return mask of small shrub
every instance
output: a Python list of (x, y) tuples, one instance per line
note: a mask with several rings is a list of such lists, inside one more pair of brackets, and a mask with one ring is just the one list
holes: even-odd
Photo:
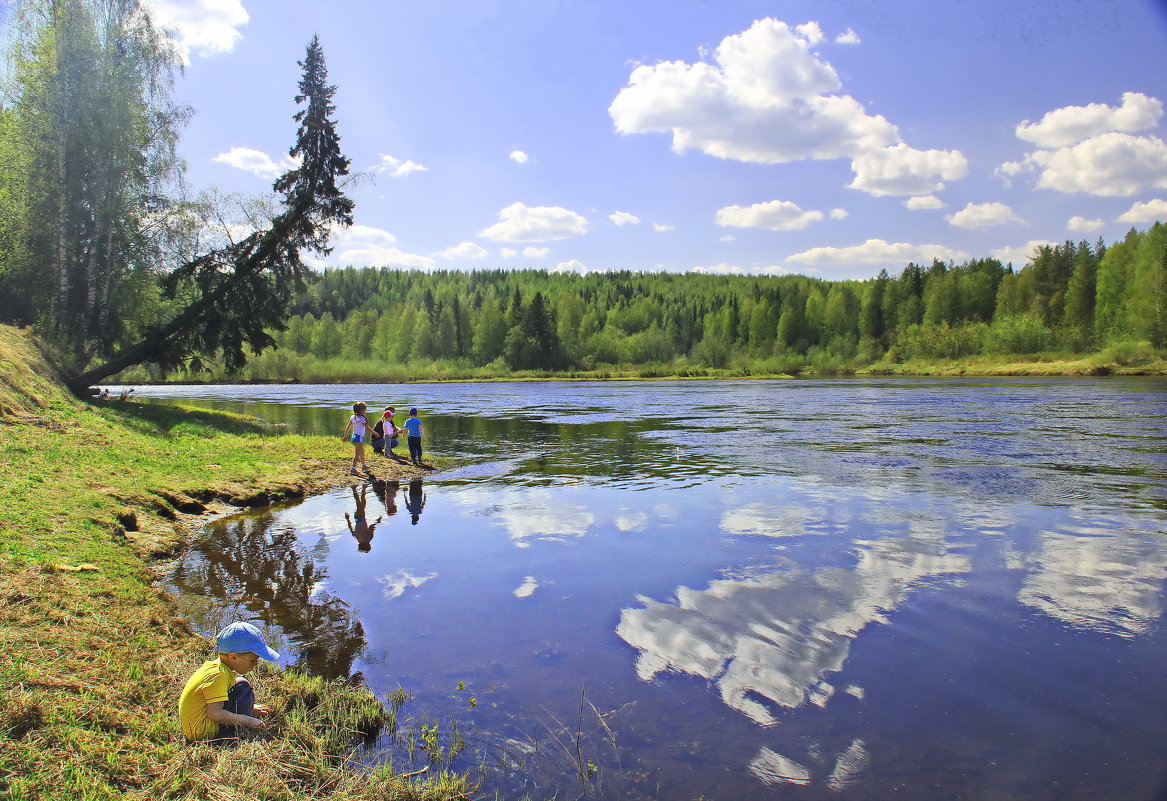
[(1149, 342), (1122, 341), (1110, 345), (1101, 352), (1100, 356), (1103, 363), (1112, 363), (1120, 365), (1126, 365), (1154, 358), (1154, 352)]
[(1053, 332), (1045, 326), (1037, 315), (1030, 313), (1008, 315), (994, 321), (985, 332), (984, 341), (984, 349), (986, 353), (997, 354), (1033, 354), (1048, 349), (1053, 341)]

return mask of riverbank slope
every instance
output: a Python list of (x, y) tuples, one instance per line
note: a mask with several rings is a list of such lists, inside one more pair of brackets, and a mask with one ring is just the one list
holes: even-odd
[[(0, 541), (0, 704), (0, 799), (231, 798), (298, 799), (450, 799), (466, 797), (465, 780), (439, 775), (418, 786), (383, 769), (369, 772), (350, 765), (351, 744), (392, 714), (364, 688), (322, 682), (290, 671), (267, 671), (259, 678), (258, 693), (274, 707), (275, 737), (229, 749), (185, 745), (178, 728), (176, 702), (186, 676), (211, 653), (212, 644), (192, 631), (156, 583), (159, 561), (176, 554), (211, 515), (306, 495), (344, 482), (348, 458), (337, 438), (290, 434), (247, 418), (193, 409), (113, 402), (78, 402), (58, 383), (31, 335), (0, 325)], [(399, 480), (415, 470), (401, 465)]]

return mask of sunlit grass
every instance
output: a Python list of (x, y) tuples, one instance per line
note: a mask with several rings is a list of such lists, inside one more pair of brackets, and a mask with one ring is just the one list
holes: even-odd
[(178, 726), (177, 698), (185, 680), (211, 650), (176, 612), (172, 599), (156, 588), (152, 558), (173, 553), (204, 516), (193, 513), (293, 496), (342, 480), (351, 453), (335, 438), (292, 435), (248, 418), (194, 409), (119, 402), (79, 402), (51, 380), (53, 372), (23, 333), (0, 326), (0, 624), (0, 796), (6, 800), (151, 798), (168, 799), (456, 799), (468, 795), (465, 778), (444, 774), (425, 777), (424, 785), (401, 779), (388, 770), (367, 770), (351, 760), (352, 748), (390, 721), (392, 712), (362, 686), (324, 681), (291, 671), (265, 671), (257, 677), (258, 693), (275, 708), (276, 736), (227, 749), (185, 744)]

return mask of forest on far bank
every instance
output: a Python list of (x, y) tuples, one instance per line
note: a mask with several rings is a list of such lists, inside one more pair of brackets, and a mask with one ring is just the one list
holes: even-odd
[[(671, 376), (722, 374), (845, 373), (864, 368), (978, 357), (999, 361), (1075, 358), (1102, 351), (1119, 363), (1153, 355), (1167, 346), (1167, 227), (1159, 222), (1146, 231), (1131, 230), (1121, 243), (1073, 242), (1041, 247), (1018, 272), (991, 257), (962, 263), (909, 264), (897, 275), (881, 274), (869, 280), (830, 281), (804, 276), (756, 276), (623, 272), (581, 275), (530, 270), (436, 271), (343, 268), (315, 274), (293, 304), (286, 330), (271, 332), (278, 344), (231, 373), (210, 362), (175, 378), (222, 380), (372, 381), (564, 374)], [(148, 381), (162, 376), (138, 369), (128, 379)]]

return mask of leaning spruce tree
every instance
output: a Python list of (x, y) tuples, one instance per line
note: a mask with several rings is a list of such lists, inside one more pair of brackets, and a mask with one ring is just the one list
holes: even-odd
[(257, 354), (276, 343), (268, 331), (284, 329), (292, 298), (302, 289), (307, 268), (300, 257), (302, 249), (321, 254), (332, 252), (327, 243), (332, 226), (351, 226), (354, 202), (344, 194), (337, 181), (349, 172), (350, 161), (342, 154), (333, 116), (335, 86), (329, 85), (323, 49), (314, 35), (303, 61), (297, 104), (307, 104), (293, 117), (299, 124), (296, 143), (288, 153), (300, 165), (279, 177), (272, 188), (282, 195), (282, 210), (265, 230), (255, 232), (240, 241), (199, 256), (167, 275), (162, 286), (168, 299), (182, 300), (174, 317), (150, 328), (139, 342), (116, 353), (102, 365), (67, 379), (72, 391), (83, 395), (91, 386), (128, 367), (140, 364), (153, 364), (167, 370), (220, 354), (227, 369), (239, 369), (246, 360), (245, 348)]

